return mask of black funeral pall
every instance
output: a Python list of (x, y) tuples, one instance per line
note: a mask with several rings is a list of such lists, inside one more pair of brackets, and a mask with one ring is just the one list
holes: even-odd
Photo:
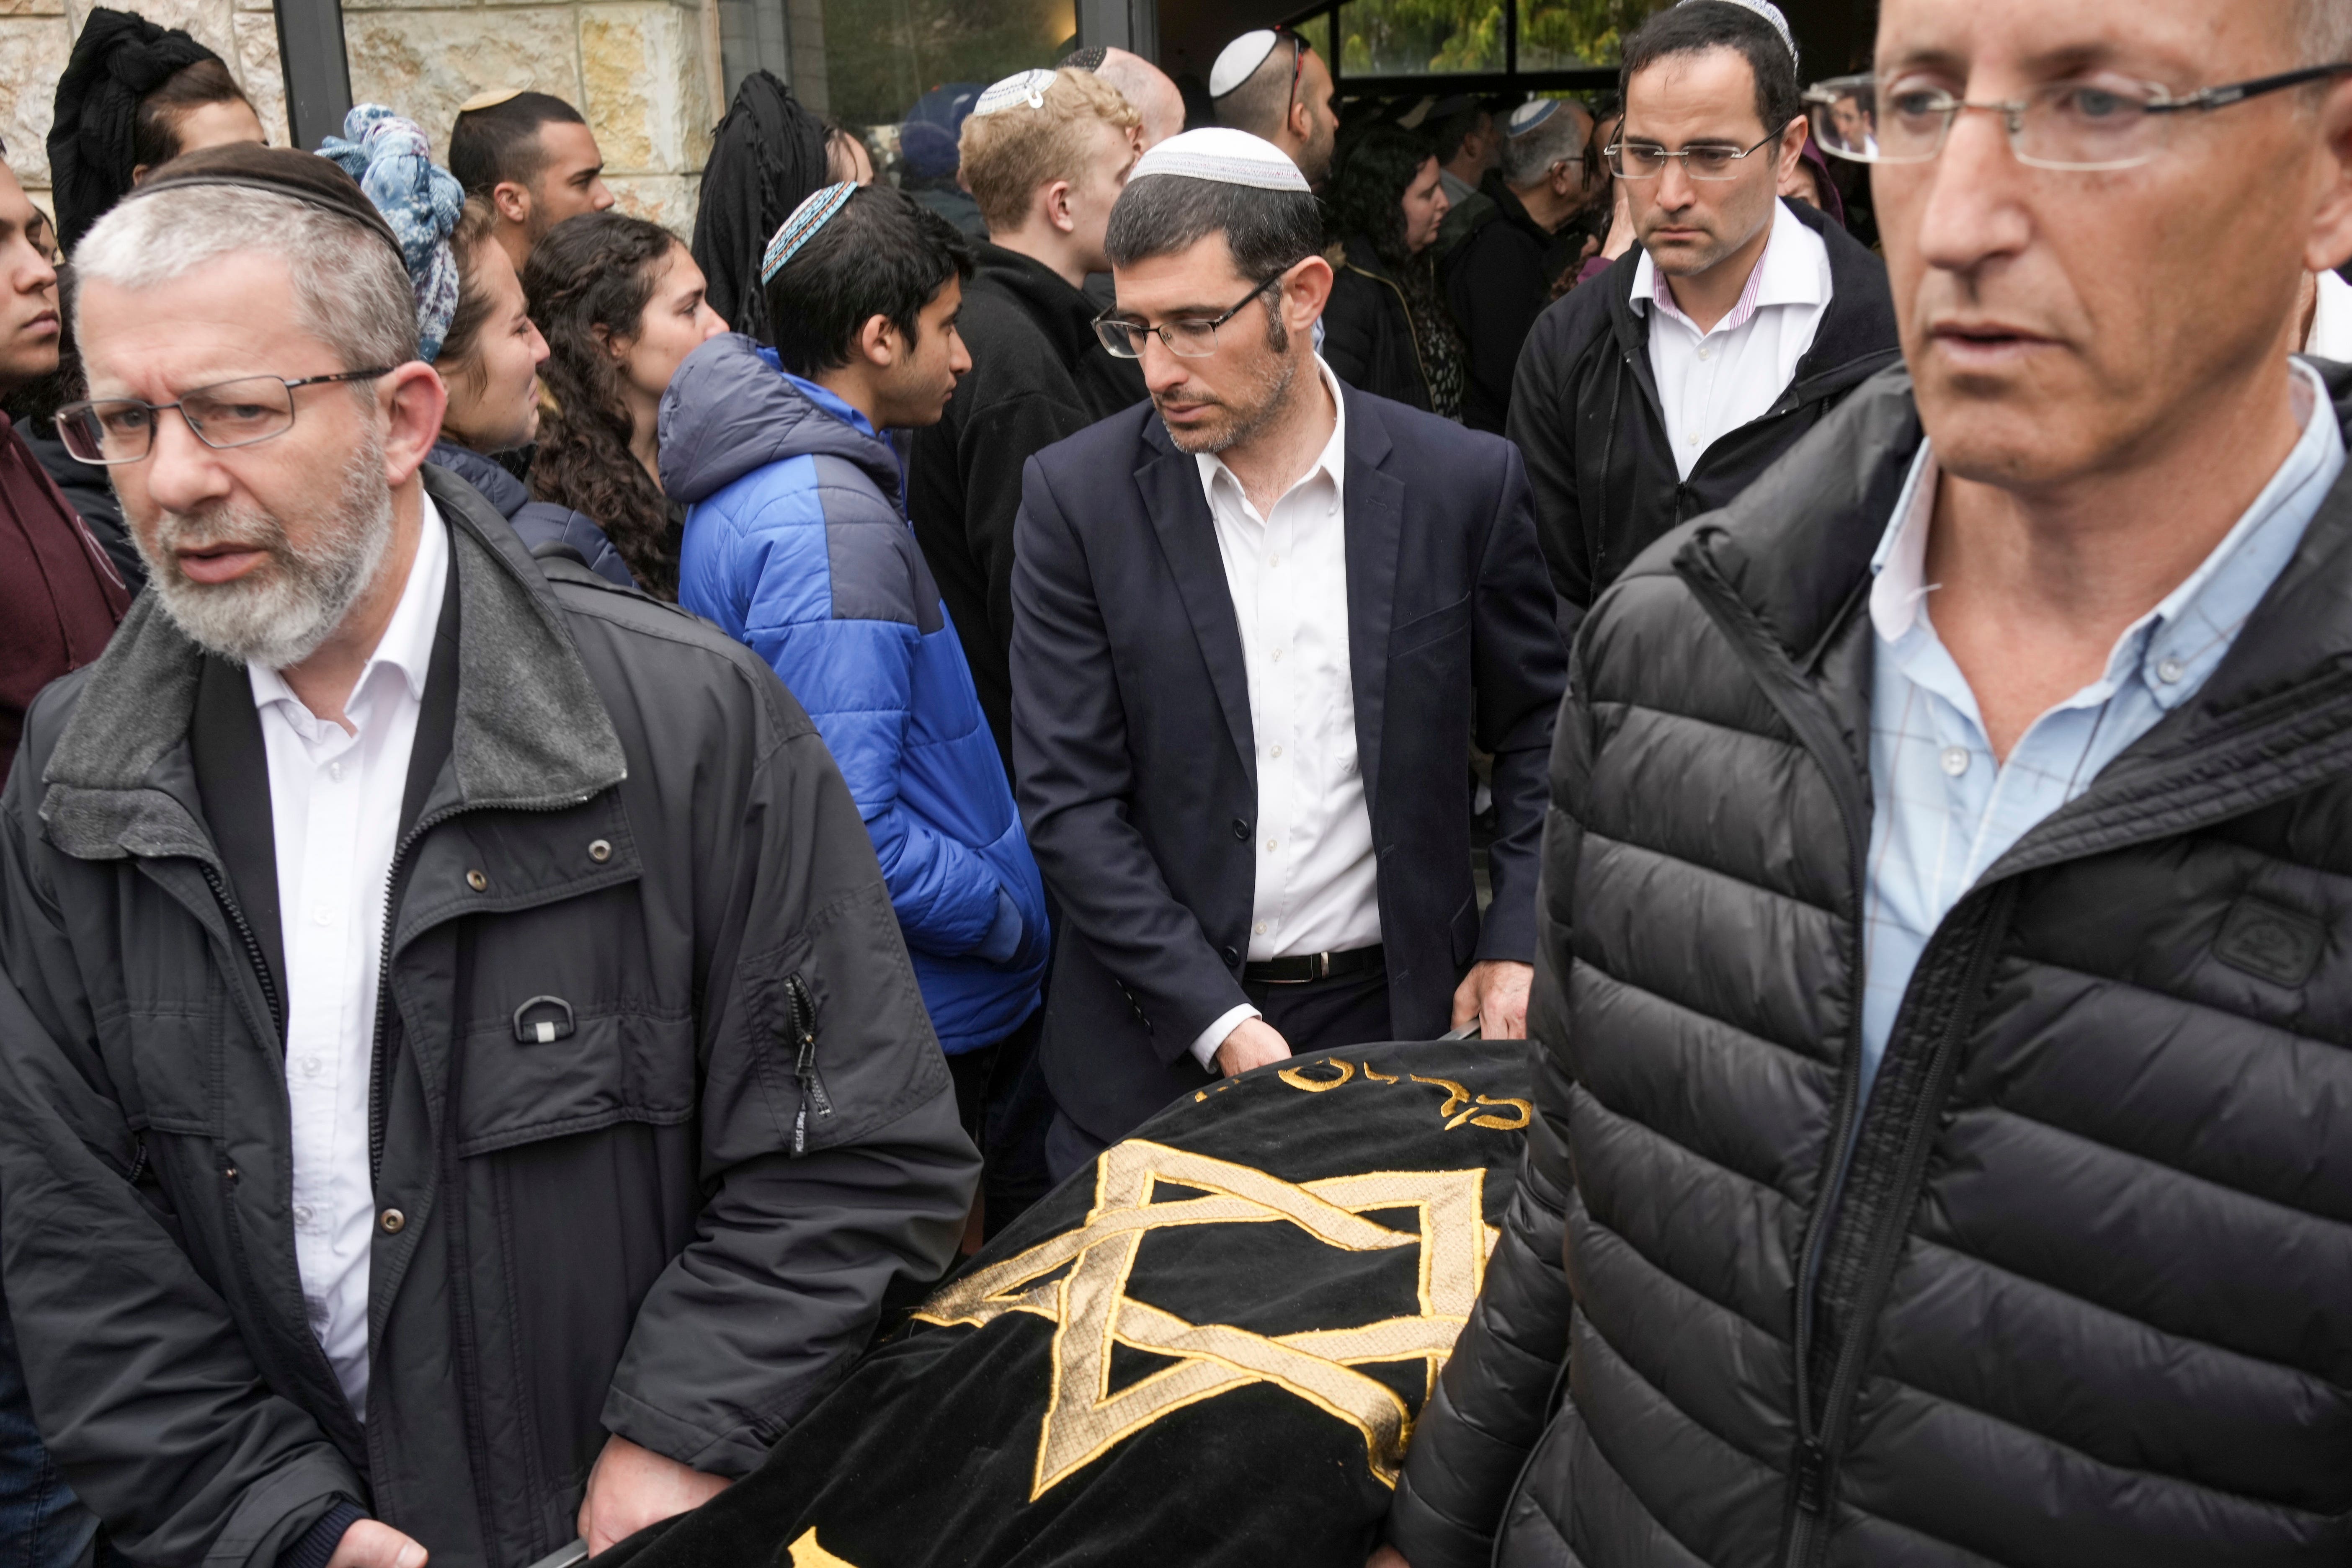
[(697, 1512), (627, 1542), (600, 1561), (643, 1568), (1075, 1568), (1078, 1564), (1362, 1568), (1417, 1415), (1472, 1307), (1507, 1202), (1530, 1112), (1524, 1046), (1447, 1042), (1344, 1048), (1221, 1083), (1177, 1102), (1035, 1206), (929, 1298), (906, 1331), (871, 1354), (782, 1439), (761, 1469)]

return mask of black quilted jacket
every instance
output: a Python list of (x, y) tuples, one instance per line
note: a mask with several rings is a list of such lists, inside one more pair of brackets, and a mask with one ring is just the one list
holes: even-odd
[[(1528, 1174), (1480, 1303), (1412, 1447), (1391, 1530), (1416, 1568), (1476, 1563), (1623, 1566), (2342, 1564), (2352, 1550), (2352, 488), (2341, 485), (2211, 680), (1993, 866), (1942, 923), (1916, 970), (1870, 1100), (1855, 1103), (1864, 853), (1870, 829), (1868, 563), (1921, 435), (1900, 371), (1879, 376), (1736, 504), (1670, 535), (1634, 564), (1581, 629), (1553, 758), (1534, 1013), (1543, 1083)], [(1856, 1133), (1837, 1205), (1823, 1204), (1850, 1128)], [(2328, 366), (2342, 417), (2352, 370)]]

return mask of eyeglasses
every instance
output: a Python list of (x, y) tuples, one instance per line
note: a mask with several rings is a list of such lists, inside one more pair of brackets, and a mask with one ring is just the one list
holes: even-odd
[(1285, 110), (1285, 121), (1286, 124), (1290, 110), (1295, 107), (1303, 68), (1303, 57), (1307, 45), (1304, 37), (1286, 26), (1278, 26), (1273, 29), (1278, 37), (1287, 37), (1293, 45), (1293, 68)]
[(1692, 180), (1719, 182), (1737, 178), (1740, 171), (1736, 165), (1757, 152), (1781, 140), (1777, 132), (1742, 151), (1725, 145), (1701, 145), (1671, 152), (1654, 143), (1620, 142), (1606, 148), (1611, 171), (1621, 179), (1645, 180), (1658, 177), (1672, 161), (1682, 160), (1686, 175)]
[(1097, 318), (1092, 324), (1106, 352), (1122, 359), (1138, 359), (1141, 356), (1143, 337), (1156, 333), (1170, 353), (1178, 357), (1200, 359), (1213, 356), (1217, 351), (1217, 329), (1231, 321), (1269, 289), (1280, 284), (1289, 271), (1289, 268), (1261, 283), (1235, 305), (1213, 320), (1181, 320), (1154, 327), (1108, 316)]
[(86, 464), (110, 466), (139, 462), (151, 455), (157, 414), (176, 409), (195, 437), (210, 448), (229, 449), (255, 445), (284, 434), (295, 422), (294, 388), (362, 381), (391, 374), (388, 367), (294, 379), (268, 376), (245, 377), (191, 389), (175, 403), (158, 405), (125, 398), (79, 401), (63, 405), (54, 417), (66, 448), (74, 458)]
[(2109, 79), (2050, 83), (2018, 100), (1972, 103), (1916, 78), (1898, 78), (1887, 85), (1869, 74), (1827, 79), (1804, 94), (1816, 139), (1825, 152), (1859, 163), (1911, 163), (1931, 161), (1941, 152), (1960, 112), (1973, 110), (2002, 115), (2013, 154), (2023, 165), (2060, 171), (2101, 172), (2139, 167), (2159, 155), (2179, 114), (2216, 110), (2273, 92), (2352, 72), (2352, 62), (2314, 67), (2177, 96), (2158, 84)]

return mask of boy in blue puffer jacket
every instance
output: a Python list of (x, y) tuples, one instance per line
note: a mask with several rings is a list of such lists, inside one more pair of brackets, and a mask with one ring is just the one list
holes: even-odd
[(680, 365), (659, 406), (663, 489), (688, 507), (680, 565), (680, 601), (763, 656), (822, 732), (866, 821), (938, 1036), (949, 1057), (966, 1127), (987, 1157), (987, 1226), (992, 1233), (1043, 1191), (1042, 1116), (1015, 1114), (1034, 1055), (1048, 934), (1045, 894), (961, 648), (901, 507), (902, 463), (881, 430), (934, 424), (970, 362), (954, 325), (971, 252), (954, 228), (891, 188), (834, 185), (817, 191), (781, 227), (761, 267), (775, 347), (730, 332), (704, 342)]

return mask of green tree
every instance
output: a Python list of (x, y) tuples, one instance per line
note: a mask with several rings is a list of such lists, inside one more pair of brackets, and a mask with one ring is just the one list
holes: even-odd
[[(1376, 75), (1490, 71), (1504, 69), (1504, 0), (1349, 0), (1337, 11), (1342, 74)], [(1668, 0), (1517, 0), (1521, 6), (1517, 60), (1522, 70), (1614, 64), (1623, 37)]]

